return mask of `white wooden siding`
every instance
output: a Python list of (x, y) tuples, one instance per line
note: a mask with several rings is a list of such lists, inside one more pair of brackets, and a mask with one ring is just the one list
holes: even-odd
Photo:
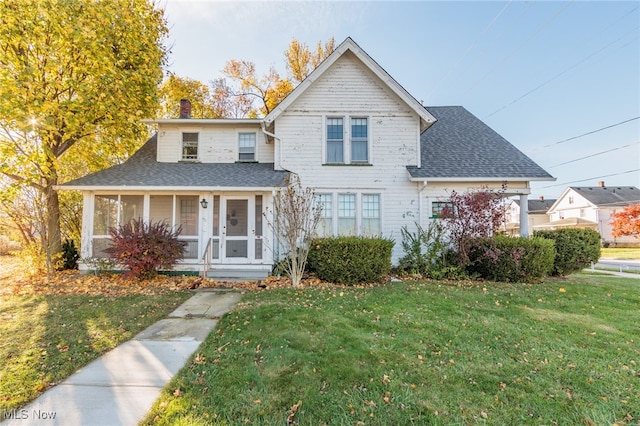
[[(275, 132), (277, 136), (276, 168), (289, 170), (299, 175), (302, 185), (314, 188), (317, 193), (353, 193), (360, 197), (364, 193), (377, 193), (381, 195), (381, 223), (383, 236), (396, 239), (393, 251), (394, 264), (403, 256), (400, 229), (404, 226), (411, 227), (419, 218), (419, 209), (417, 185), (409, 181), (406, 165), (417, 165), (419, 129), (419, 117), (351, 54), (347, 54), (341, 58), (286, 110), (275, 122)], [(345, 117), (345, 159), (349, 158), (349, 117), (367, 117), (369, 128), (369, 165), (326, 165), (325, 136), (325, 121), (327, 117)], [(362, 212), (357, 210), (356, 215), (360, 216)]]
[(274, 163), (274, 145), (266, 143), (267, 139), (258, 126), (250, 126), (240, 123), (236, 126), (230, 125), (203, 124), (198, 126), (193, 125), (180, 127), (172, 126), (160, 126), (158, 133), (157, 158), (158, 162), (177, 162), (181, 160), (182, 132), (199, 132), (198, 149), (198, 160), (204, 163), (232, 163), (238, 161), (238, 133), (256, 133), (256, 161), (266, 163)]

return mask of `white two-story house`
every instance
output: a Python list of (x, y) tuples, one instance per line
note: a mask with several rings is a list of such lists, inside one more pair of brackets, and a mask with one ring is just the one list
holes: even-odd
[[(290, 174), (297, 174), (303, 186), (314, 189), (322, 210), (321, 235), (379, 235), (397, 240), (393, 253), (394, 263), (403, 255), (400, 243), (401, 227), (415, 228), (416, 223), (425, 226), (438, 215), (452, 190), (463, 191), (484, 186), (499, 188), (506, 182), (508, 195), (520, 197), (521, 205), (526, 205), (531, 180), (554, 180), (550, 175), (511, 144), (462, 107), (424, 107), (351, 39), (347, 39), (266, 117), (258, 119), (190, 119), (188, 101), (181, 107), (181, 118), (145, 120), (156, 128), (156, 134), (126, 162), (62, 185), (62, 189), (81, 190), (84, 195), (81, 257), (99, 256), (109, 242), (108, 229), (138, 217), (182, 226), (181, 238), (187, 243), (184, 261), (175, 269), (201, 272), (207, 267), (211, 275), (224, 276), (242, 275), (260, 276), (269, 274), (274, 263), (274, 242), (263, 214), (270, 211), (275, 191), (285, 184)], [(528, 223), (524, 208), (521, 223)], [(208, 253), (212, 262), (203, 262)], [(520, 233), (529, 234), (525, 226)]]
[(640, 245), (640, 241), (632, 236), (613, 237), (612, 232), (612, 225), (613, 215), (628, 206), (640, 203), (640, 189), (633, 186), (606, 186), (604, 181), (600, 181), (596, 187), (568, 187), (548, 210), (549, 222), (536, 227), (540, 229), (559, 229), (565, 227), (588, 228), (596, 230), (600, 233), (603, 246), (636, 247)]

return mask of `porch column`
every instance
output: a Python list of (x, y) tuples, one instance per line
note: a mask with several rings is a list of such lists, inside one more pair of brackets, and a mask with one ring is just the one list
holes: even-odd
[(520, 204), (520, 237), (529, 237), (528, 209), (528, 194), (522, 194), (519, 196)]

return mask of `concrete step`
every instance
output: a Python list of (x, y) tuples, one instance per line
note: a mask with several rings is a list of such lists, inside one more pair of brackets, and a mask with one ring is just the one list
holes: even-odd
[(206, 277), (221, 281), (237, 282), (240, 281), (253, 281), (265, 279), (271, 275), (271, 271), (266, 269), (251, 269), (245, 268), (239, 269), (217, 268), (213, 268), (206, 272)]

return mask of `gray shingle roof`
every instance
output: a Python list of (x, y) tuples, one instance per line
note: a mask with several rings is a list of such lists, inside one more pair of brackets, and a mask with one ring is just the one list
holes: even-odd
[(406, 167), (412, 178), (482, 178), (500, 179), (515, 178), (531, 180), (553, 180), (553, 177), (509, 142), (464, 108), (460, 106), (425, 107), (438, 121), (421, 134), (421, 168), (413, 166)]
[(609, 187), (598, 187), (569, 187), (573, 190), (595, 205), (600, 206), (624, 206), (637, 203), (640, 203), (640, 191), (637, 187), (627, 186), (623, 187), (619, 186)]
[(273, 187), (284, 186), (289, 173), (285, 171), (275, 171), (273, 163), (161, 163), (156, 161), (157, 139), (154, 135), (133, 155), (126, 162), (109, 168), (74, 180), (61, 185), (63, 187), (189, 187), (197, 188), (202, 187)]
[[(553, 205), (557, 200), (555, 199), (546, 199), (542, 200), (538, 199), (529, 199), (527, 204), (529, 213), (546, 213)], [(520, 204), (520, 200), (515, 198), (514, 202), (519, 206)]]

